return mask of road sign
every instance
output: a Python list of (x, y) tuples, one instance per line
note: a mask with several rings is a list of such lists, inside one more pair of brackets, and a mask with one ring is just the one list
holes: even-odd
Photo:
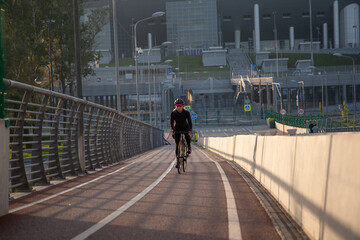
[(193, 119), (193, 120), (197, 119), (197, 115), (194, 111), (192, 114), (191, 112), (191, 119)]
[(286, 110), (285, 109), (281, 109), (280, 112), (281, 115), (285, 115), (286, 114)]
[(304, 109), (300, 108), (299, 108), (297, 112), (298, 112), (298, 115), (302, 116), (304, 113)]
[(188, 106), (184, 106), (184, 109), (190, 111), (191, 110), (191, 106), (187, 105)]
[(244, 107), (244, 111), (251, 111), (251, 105), (249, 104), (245, 104)]

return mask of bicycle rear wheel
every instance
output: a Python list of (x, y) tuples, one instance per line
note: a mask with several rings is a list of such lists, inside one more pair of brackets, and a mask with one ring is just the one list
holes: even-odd
[(180, 175), (182, 170), (183, 172), (183, 161), (184, 163), (183, 158), (178, 158), (178, 172)]

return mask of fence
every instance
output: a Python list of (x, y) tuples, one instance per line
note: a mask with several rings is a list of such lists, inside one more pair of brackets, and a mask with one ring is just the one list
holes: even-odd
[[(356, 131), (360, 131), (360, 121), (358, 116), (355, 118), (352, 116), (340, 117), (342, 116), (320, 116), (322, 115), (314, 116), (299, 116), (285, 115), (283, 116), (279, 113), (270, 111), (266, 111), (265, 118), (273, 118), (277, 122), (290, 126), (302, 128), (308, 128), (311, 123), (316, 123), (321, 132), (337, 132)], [(354, 127), (354, 122), (356, 123)]]
[[(9, 96), (6, 100), (6, 116), (10, 123), (10, 188), (13, 192), (16, 188), (31, 188), (36, 182), (48, 182), (53, 178), (63, 178), (68, 175), (75, 175), (79, 172), (90, 170), (115, 163), (140, 153), (163, 145), (163, 131), (141, 122), (128, 117), (112, 109), (77, 98), (28, 85), (10, 80), (4, 79), (4, 84), (10, 87)], [(16, 99), (21, 95), (23, 99)]]

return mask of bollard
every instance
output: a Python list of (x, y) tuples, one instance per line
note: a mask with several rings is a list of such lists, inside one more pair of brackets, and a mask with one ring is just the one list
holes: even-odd
[(6, 120), (2, 119), (0, 119), (0, 172), (0, 216), (2, 216), (8, 214), (9, 198), (9, 129), (7, 125), (6, 124)]

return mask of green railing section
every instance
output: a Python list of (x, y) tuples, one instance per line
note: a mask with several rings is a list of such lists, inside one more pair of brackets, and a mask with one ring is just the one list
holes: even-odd
[(5, 118), (5, 98), (6, 90), (7, 90), (3, 82), (5, 66), (4, 65), (4, 55), (3, 50), (5, 50), (4, 46), (5, 40), (4, 42), (5, 36), (4, 32), (5, 24), (4, 26), (5, 14), (5, 4), (4, 2), (0, 0), (0, 119), (1, 119)]
[(326, 118), (322, 116), (299, 116), (285, 115), (283, 116), (279, 113), (270, 111), (266, 111), (265, 115), (267, 119), (268, 118), (272, 118), (275, 119), (276, 122), (283, 123), (286, 125), (296, 127), (302, 128), (306, 128), (308, 127), (307, 125), (309, 121), (322, 121)]

